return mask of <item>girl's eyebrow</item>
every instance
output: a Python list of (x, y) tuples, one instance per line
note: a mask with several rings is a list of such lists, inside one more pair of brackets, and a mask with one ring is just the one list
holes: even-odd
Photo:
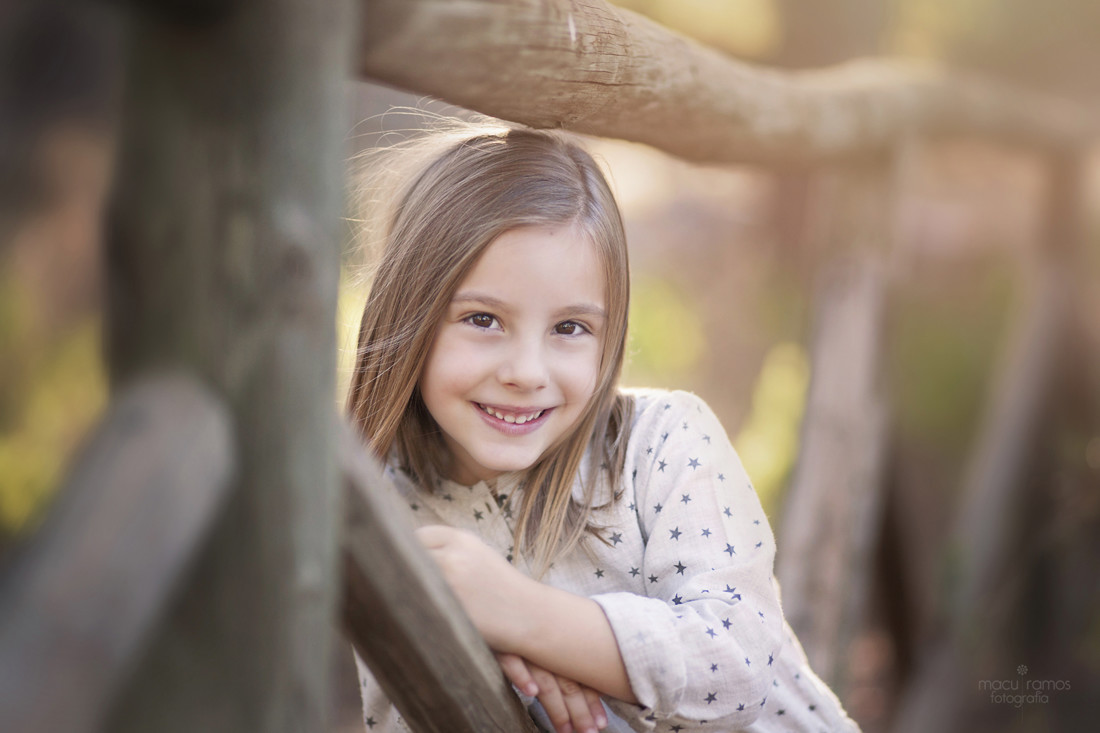
[[(506, 310), (509, 306), (502, 300), (492, 295), (476, 291), (457, 292), (451, 301), (452, 305), (464, 303), (476, 303), (493, 309)], [(578, 315), (585, 315), (602, 318), (606, 318), (606, 310), (598, 304), (583, 302), (566, 306), (558, 310), (555, 315), (559, 317)]]
[(601, 318), (606, 318), (606, 313), (605, 309), (596, 304), (586, 303), (580, 303), (565, 307), (559, 310), (556, 315), (559, 317), (574, 316), (582, 316), (586, 315)]
[(504, 301), (494, 296), (487, 294), (474, 291), (456, 293), (451, 302), (452, 304), (463, 303), (476, 303), (499, 309), (506, 307)]

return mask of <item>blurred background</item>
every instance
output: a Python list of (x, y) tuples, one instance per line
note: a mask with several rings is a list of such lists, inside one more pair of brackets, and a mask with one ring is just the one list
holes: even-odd
[[(848, 655), (847, 707), (868, 733), (888, 730), (943, 602), (947, 535), (1003, 350), (1030, 289), (1042, 248), (1044, 176), (1037, 159), (974, 140), (923, 146), (914, 157), (897, 197), (886, 339), (889, 428), (888, 504), (895, 509), (879, 543), (875, 597)], [(121, 79), (121, 25), (113, 7), (46, 0), (7, 2), (0, 11), (0, 562), (41, 520), (72, 453), (107, 402), (102, 350), (101, 230), (110, 187)], [(799, 442), (806, 394), (817, 267), (827, 255), (813, 246), (813, 201), (804, 176), (764, 168), (692, 166), (639, 145), (592, 139), (589, 147), (607, 163), (626, 221), (633, 269), (632, 332), (626, 384), (693, 389), (714, 406), (746, 463), (777, 533)], [(1036, 509), (1011, 561), (1016, 571), (1004, 584), (1004, 646), (988, 661), (986, 677), (1017, 680), (1024, 665), (1032, 677), (1069, 682), (1069, 686), (1023, 706), (993, 702), (976, 677), (966, 698), (967, 731), (1078, 731), (1100, 712), (1100, 222), (1100, 158), (1088, 160), (1083, 245), (1074, 255), (1079, 287), (1073, 387), (1053, 396), (1033, 487)], [(1085, 0), (624, 0), (617, 3), (743, 60), (792, 69), (828, 65), (869, 54), (930, 58), (1091, 105), (1100, 102), (1100, 3)], [(379, 142), (383, 132), (420, 125), (418, 117), (389, 111), (397, 105), (453, 113), (435, 102), (359, 82), (349, 84), (348, 157)], [(359, 283), (362, 257), (349, 235), (337, 323), (342, 389), (365, 292)], [(898, 580), (897, 544), (908, 546), (905, 582)]]

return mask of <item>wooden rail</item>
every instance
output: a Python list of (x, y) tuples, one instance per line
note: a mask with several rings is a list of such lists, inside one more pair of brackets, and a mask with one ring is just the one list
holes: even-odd
[(505, 679), (493, 655), (445, 583), (439, 569), (413, 536), (409, 508), (400, 502), (374, 460), (364, 452), (361, 442), (348, 428), (341, 435), (340, 458), (345, 480), (345, 530), (342, 545), (344, 568), (344, 626), (360, 655), (372, 667), (378, 680), (412, 728), (423, 733), (535, 733), (535, 727)]
[(539, 127), (562, 127), (584, 133), (645, 143), (685, 159), (714, 163), (814, 161), (886, 152), (908, 134), (959, 134), (1001, 139), (1043, 149), (1072, 149), (1095, 138), (1100, 115), (1054, 99), (934, 67), (886, 59), (859, 61), (828, 69), (791, 73), (739, 62), (603, 0), (369, 0), (365, 5), (358, 69), (363, 77), (441, 99), (482, 113)]
[(24, 733), (78, 733), (98, 730), (109, 704), (173, 598), (227, 498), (236, 455), (231, 426), (225, 407), (193, 379), (164, 377), (138, 383), (119, 394), (75, 464), (46, 521), (0, 576), (0, 730)]

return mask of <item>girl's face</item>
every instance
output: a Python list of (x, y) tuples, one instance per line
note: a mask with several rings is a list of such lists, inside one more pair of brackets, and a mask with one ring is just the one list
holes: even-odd
[(570, 225), (520, 228), (503, 233), (488, 246), (464, 281), (460, 284), (437, 331), (419, 385), (424, 404), (442, 429), (452, 460), (449, 478), (466, 485), (493, 478), (502, 473), (527, 469), (575, 425), (596, 389), (606, 320), (606, 288), (600, 256), (589, 239)]

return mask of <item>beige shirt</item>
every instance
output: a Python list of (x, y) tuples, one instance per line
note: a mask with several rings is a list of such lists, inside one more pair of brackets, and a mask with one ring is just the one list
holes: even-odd
[[(594, 599), (603, 608), (616, 637), (639, 706), (605, 697), (611, 731), (858, 731), (833, 694), (808, 667), (804, 653), (782, 615), (773, 574), (775, 541), (756, 494), (719, 421), (705, 403), (689, 392), (634, 391), (635, 411), (622, 480), (614, 489), (619, 498), (593, 514), (607, 543), (588, 538), (583, 547), (556, 561), (542, 582)], [(532, 570), (512, 546), (515, 480), (500, 479), (495, 493), (483, 482), (467, 487), (444, 481), (432, 494), (419, 490), (400, 471), (390, 471), (422, 524), (440, 523), (471, 530), (530, 576)], [(374, 732), (408, 729), (360, 661), (365, 723)], [(551, 730), (537, 702), (525, 699), (547, 730)]]

